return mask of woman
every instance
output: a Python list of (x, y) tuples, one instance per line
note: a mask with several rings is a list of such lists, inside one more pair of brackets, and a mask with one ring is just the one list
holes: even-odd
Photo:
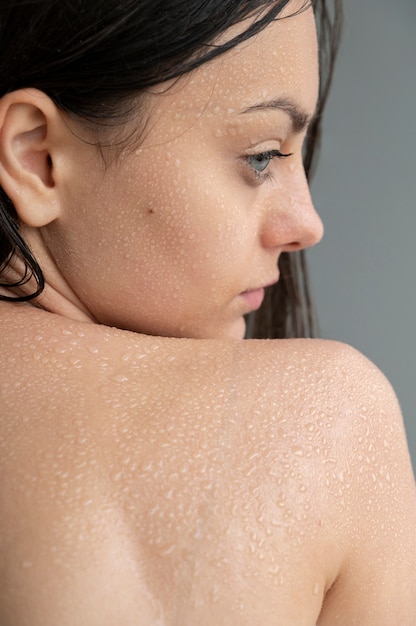
[[(305, 136), (316, 138), (325, 82), (319, 100), (318, 59), (314, 11), (306, 1), (157, 2), (80, 0), (76, 3), (12, 0), (1, 11), (0, 183), (2, 192), (1, 417), (1, 625), (67, 625), (246, 624), (410, 626), (416, 613), (415, 546), (416, 497), (400, 412), (389, 384), (374, 366), (348, 346), (315, 340), (245, 341), (246, 315), (258, 310), (269, 285), (278, 306), (278, 328), (263, 334), (291, 336), (306, 317), (291, 254), (319, 242), (323, 227), (311, 203), (301, 157)], [(315, 8), (324, 28), (330, 13), (322, 1)]]

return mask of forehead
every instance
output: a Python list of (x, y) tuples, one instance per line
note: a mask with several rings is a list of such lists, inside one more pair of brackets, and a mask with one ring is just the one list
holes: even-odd
[[(196, 70), (173, 83), (159, 85), (149, 96), (150, 111), (155, 111), (159, 120), (166, 114), (170, 115), (178, 125), (183, 121), (188, 123), (190, 119), (195, 119), (237, 114), (253, 107), (260, 102), (286, 99), (294, 103), (309, 115), (313, 115), (318, 94), (318, 55), (315, 22), (312, 9), (309, 8), (295, 15), (290, 15), (274, 21), (258, 34), (227, 52), (202, 65)], [(249, 24), (238, 25), (240, 30), (245, 29)]]

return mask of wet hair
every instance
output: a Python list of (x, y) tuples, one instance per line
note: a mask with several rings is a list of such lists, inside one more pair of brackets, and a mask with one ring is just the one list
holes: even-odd
[[(19, 88), (35, 87), (47, 94), (58, 107), (72, 118), (98, 130), (120, 127), (127, 121), (140, 100), (140, 94), (158, 83), (181, 76), (255, 35), (278, 17), (291, 0), (165, 0), (9, 0), (0, 4), (0, 97)], [(259, 337), (314, 336), (314, 326), (304, 253), (282, 254), (279, 262), (281, 278), (278, 284), (269, 290), (262, 308), (249, 322), (250, 336)], [(12, 202), (0, 186), (0, 274), (3, 278), (0, 287), (18, 295), (0, 295), (1, 300), (24, 301), (35, 299), (45, 289), (42, 270), (19, 232), (19, 221)], [(321, 79), (318, 109), (305, 143), (304, 162), (307, 175), (311, 173), (320, 134), (322, 112), (327, 96), (337, 49), (341, 11), (340, 0), (306, 0), (296, 13), (314, 4), (320, 41)], [(249, 17), (253, 18), (247, 30), (218, 45), (218, 39), (227, 29)], [(15, 258), (21, 258), (25, 268), (18, 280), (6, 282), (8, 270)], [(21, 288), (34, 280), (37, 286), (32, 293), (21, 295)]]

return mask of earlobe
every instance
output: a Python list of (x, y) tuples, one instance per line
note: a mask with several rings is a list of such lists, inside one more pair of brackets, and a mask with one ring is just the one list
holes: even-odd
[(54, 175), (54, 154), (57, 125), (62, 122), (56, 107), (49, 97), (35, 89), (26, 89), (9, 93), (0, 100), (0, 184), (14, 204), (20, 220), (25, 224), (32, 227), (44, 226), (59, 217), (60, 211), (59, 195)]

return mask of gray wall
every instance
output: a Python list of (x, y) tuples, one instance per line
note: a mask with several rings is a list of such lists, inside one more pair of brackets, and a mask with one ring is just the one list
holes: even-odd
[(322, 335), (344, 341), (354, 346), (373, 360), (392, 382), (402, 407), (413, 463), (416, 469), (416, 156), (416, 0), (344, 0), (346, 16), (342, 46), (324, 127), (324, 139), (319, 167), (312, 189), (315, 204), (324, 221), (326, 233), (321, 245), (309, 252), (309, 262)]

